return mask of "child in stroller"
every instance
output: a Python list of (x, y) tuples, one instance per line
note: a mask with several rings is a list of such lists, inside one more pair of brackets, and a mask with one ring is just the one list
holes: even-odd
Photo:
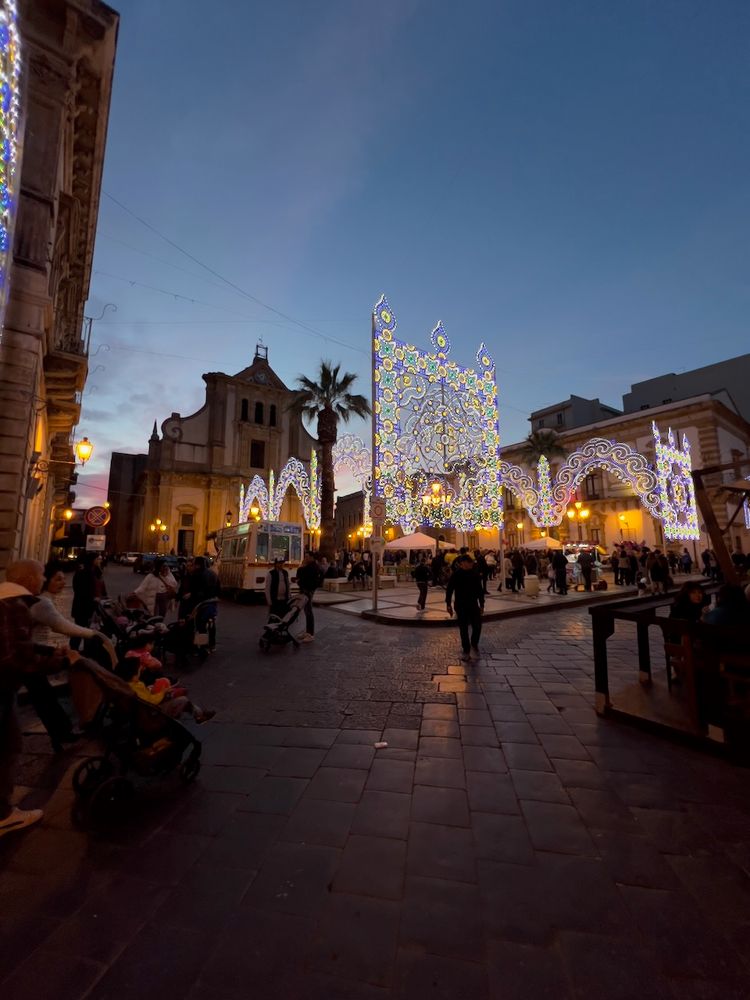
[(260, 648), (265, 652), (269, 652), (273, 646), (284, 646), (291, 643), (294, 649), (299, 649), (300, 642), (291, 634), (290, 629), (297, 619), (304, 608), (307, 599), (304, 594), (299, 594), (288, 603), (286, 611), (282, 617), (275, 614), (270, 615), (259, 641)]
[(201, 724), (210, 720), (215, 714), (215, 710), (205, 710), (190, 702), (185, 688), (163, 675), (161, 662), (153, 656), (153, 635), (146, 630), (134, 639), (129, 650), (119, 662), (115, 671), (118, 677), (125, 681), (139, 698), (148, 704), (160, 706), (169, 717), (177, 718), (185, 712), (190, 712), (197, 723)]

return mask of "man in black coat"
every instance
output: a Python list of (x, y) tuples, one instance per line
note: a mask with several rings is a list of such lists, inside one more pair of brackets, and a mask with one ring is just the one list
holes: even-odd
[(590, 550), (582, 550), (578, 556), (578, 563), (580, 567), (584, 583), (584, 589), (589, 593), (592, 589), (592, 578), (594, 562)]
[(300, 592), (305, 598), (304, 612), (305, 616), (305, 632), (299, 637), (301, 642), (311, 642), (314, 638), (315, 626), (313, 610), (313, 599), (315, 590), (320, 586), (324, 577), (324, 573), (313, 554), (308, 553), (304, 561), (297, 571), (297, 584)]
[(481, 579), (469, 554), (462, 554), (457, 558), (455, 569), (451, 576), (446, 589), (446, 602), (448, 613), (452, 615), (454, 605), (459, 628), (462, 646), (462, 659), (468, 660), (472, 651), (479, 656), (478, 644), (481, 633), (482, 614), (484, 609), (484, 593)]
[(562, 595), (567, 595), (567, 572), (568, 560), (561, 549), (554, 552), (551, 563), (555, 573), (555, 581), (557, 592)]

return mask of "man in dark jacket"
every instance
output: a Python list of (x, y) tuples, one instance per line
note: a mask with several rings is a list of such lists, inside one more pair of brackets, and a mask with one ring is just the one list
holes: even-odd
[(425, 610), (431, 572), (430, 568), (427, 564), (425, 557), (423, 556), (412, 571), (412, 575), (417, 584), (419, 593), (417, 608), (418, 612), (424, 612)]
[(553, 554), (551, 564), (555, 574), (555, 583), (557, 592), (562, 595), (567, 595), (567, 573), (568, 561), (562, 550), (560, 549)]
[(511, 588), (513, 592), (521, 592), (524, 586), (524, 560), (522, 555), (518, 550), (514, 550), (510, 558), (512, 570), (512, 584)]
[(590, 550), (582, 550), (578, 556), (578, 562), (583, 578), (585, 591), (590, 592), (592, 589), (592, 575), (594, 562)]
[(302, 642), (311, 642), (314, 638), (315, 626), (313, 610), (313, 598), (315, 590), (319, 587), (324, 577), (324, 573), (313, 555), (309, 552), (298, 570), (296, 578), (299, 591), (305, 598), (304, 612), (305, 616), (305, 632), (298, 638)]
[(458, 557), (455, 569), (451, 576), (446, 589), (446, 602), (448, 613), (453, 614), (453, 604), (458, 622), (462, 646), (462, 659), (468, 660), (472, 652), (478, 656), (478, 644), (481, 633), (481, 623), (484, 606), (484, 593), (481, 579), (469, 554), (463, 554)]
[(291, 596), (289, 576), (288, 572), (284, 567), (284, 560), (280, 558), (275, 558), (273, 567), (266, 576), (265, 589), (266, 602), (269, 606), (269, 614), (282, 618), (286, 613), (288, 604)]

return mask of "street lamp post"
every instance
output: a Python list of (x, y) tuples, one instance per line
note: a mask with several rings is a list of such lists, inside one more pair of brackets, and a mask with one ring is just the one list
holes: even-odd
[(589, 509), (584, 507), (582, 501), (576, 501), (572, 507), (568, 509), (567, 516), (571, 522), (576, 521), (578, 524), (578, 530), (579, 542), (583, 542), (583, 522), (587, 520), (590, 514)]

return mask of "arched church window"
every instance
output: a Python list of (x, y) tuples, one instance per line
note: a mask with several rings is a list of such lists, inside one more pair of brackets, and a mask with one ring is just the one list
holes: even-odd
[(246, 421), (250, 418), (248, 416), (249, 404), (247, 399), (242, 399), (241, 404), (241, 410), (240, 421)]
[(269, 422), (270, 426), (276, 426), (277, 422), (277, 410), (275, 404), (271, 404), (270, 407), (269, 418)]
[(264, 420), (264, 410), (263, 403), (258, 400), (255, 404), (255, 424), (263, 424)]

